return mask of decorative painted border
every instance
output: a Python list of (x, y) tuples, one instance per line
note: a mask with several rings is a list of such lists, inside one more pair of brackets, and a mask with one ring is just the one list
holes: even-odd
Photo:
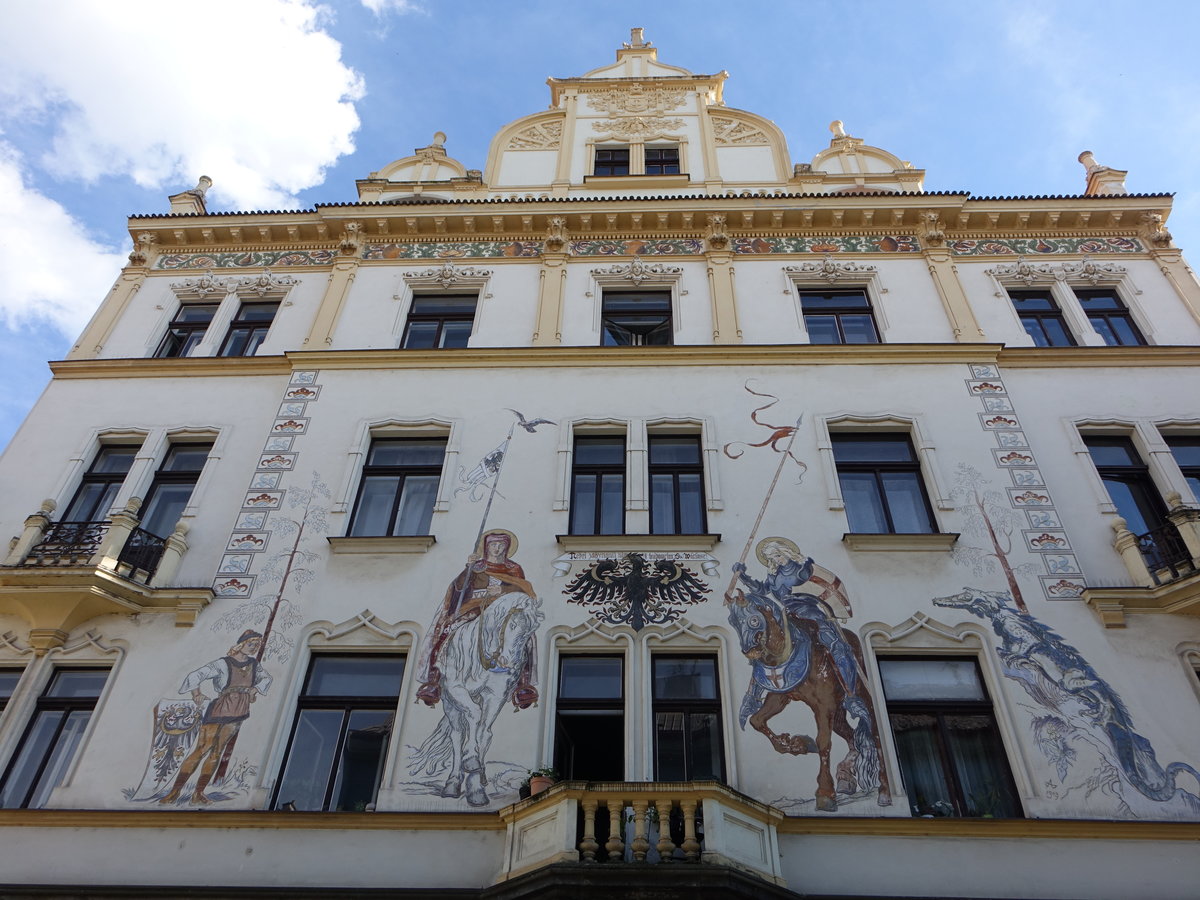
[(258, 268), (270, 266), (288, 266), (297, 267), (331, 265), (336, 257), (334, 250), (322, 249), (292, 251), (285, 250), (273, 251), (239, 251), (196, 254), (192, 253), (171, 254), (158, 257), (153, 268), (160, 270), (226, 268)]
[(698, 239), (661, 239), (657, 240), (583, 240), (570, 242), (571, 255), (584, 257), (601, 256), (665, 256), (698, 255), (703, 253), (703, 242)]
[(887, 235), (881, 236), (847, 235), (831, 237), (751, 237), (735, 238), (731, 241), (733, 252), (740, 254), (797, 253), (838, 253), (843, 252), (866, 253), (915, 253), (921, 251), (917, 238), (911, 235)]
[(384, 244), (366, 244), (362, 256), (363, 260), (400, 259), (506, 258), (528, 258), (541, 256), (541, 240), (520, 240), (507, 242), (495, 241), (460, 242), (419, 242)]
[(1039, 561), (1047, 574), (1037, 576), (1047, 600), (1079, 599), (1086, 585), (1050, 493), (1016, 415), (998, 366), (990, 363), (969, 364), (970, 376), (965, 382), (968, 393), (980, 400), (985, 410), (979, 416), (981, 430), (992, 435), (997, 445), (991, 450), (996, 470), (1006, 473), (1012, 485), (1004, 489), (1011, 506), (1026, 518), (1030, 528), (1022, 530), (1022, 547)]
[(284, 472), (295, 470), (299, 454), (293, 450), (294, 442), (307, 431), (309, 419), (305, 414), (308, 406), (319, 398), (322, 388), (315, 383), (318, 373), (315, 369), (294, 372), (284, 392), (284, 400), (266, 438), (255, 472), (251, 478), (242, 507), (229, 538), (214, 580), (213, 589), (216, 596), (243, 599), (252, 597), (256, 575), (250, 573), (271, 539), (270, 511), (281, 509), (286, 490), (280, 488)]
[(1003, 255), (1008, 256), (1067, 254), (1128, 253), (1144, 252), (1145, 247), (1137, 238), (1111, 237), (1102, 239), (1096, 238), (1023, 238), (978, 240), (966, 239), (948, 242), (947, 246), (955, 256)]

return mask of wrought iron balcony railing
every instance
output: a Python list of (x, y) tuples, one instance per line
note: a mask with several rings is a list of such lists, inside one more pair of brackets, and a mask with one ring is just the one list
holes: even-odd
[(1146, 533), (1137, 536), (1138, 547), (1156, 585), (1166, 584), (1195, 573), (1196, 569), (1191, 554), (1176, 525), (1171, 522), (1167, 522)]
[(118, 556), (118, 571), (124, 575), (123, 567), (128, 567), (129, 577), (147, 583), (153, 576), (163, 556), (167, 540), (138, 527), (133, 529)]
[(57, 522), (50, 525), (22, 563), (23, 566), (64, 567), (87, 565), (97, 552), (112, 523), (106, 520), (91, 522)]

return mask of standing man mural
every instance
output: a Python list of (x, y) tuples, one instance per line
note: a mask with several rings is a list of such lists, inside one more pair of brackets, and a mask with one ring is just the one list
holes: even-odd
[[(262, 633), (246, 629), (225, 656), (189, 673), (180, 688), (179, 694), (190, 693), (195, 704), (203, 710), (198, 739), (190, 754), (182, 761), (172, 789), (158, 802), (165, 804), (177, 802), (192, 775), (201, 768), (189, 801), (206, 806), (213, 801), (204, 793), (221, 762), (226, 746), (235, 738), (243, 722), (249, 717), (251, 705), (259, 694), (265, 694), (273, 680), (257, 658), (263, 639)], [(211, 701), (202, 689), (205, 682), (210, 682), (217, 695)]]

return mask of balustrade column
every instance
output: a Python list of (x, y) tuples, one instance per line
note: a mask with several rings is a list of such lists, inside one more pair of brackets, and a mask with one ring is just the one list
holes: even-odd
[(154, 587), (169, 586), (174, 579), (180, 567), (182, 558), (188, 547), (186, 537), (189, 527), (185, 521), (181, 520), (176, 524), (174, 531), (166, 540), (163, 551), (152, 581)]
[(697, 805), (696, 800), (684, 799), (679, 803), (684, 822), (684, 839), (681, 846), (687, 860), (694, 863), (699, 859), (700, 851), (700, 845), (696, 837), (695, 828), (695, 816)]
[(132, 532), (139, 524), (138, 514), (142, 501), (140, 497), (132, 497), (121, 512), (112, 516), (110, 525), (97, 551), (90, 561), (90, 565), (114, 571), (118, 571), (120, 554)]
[(631, 844), (634, 860), (641, 863), (645, 860), (650, 844), (646, 836), (647, 826), (648, 800), (633, 800), (635, 834)]
[(1137, 536), (1128, 530), (1126, 520), (1118, 516), (1113, 521), (1111, 526), (1115, 534), (1113, 546), (1121, 556), (1124, 563), (1135, 584), (1142, 587), (1154, 587), (1155, 580), (1146, 563), (1141, 551)]
[(609, 856), (609, 861), (618, 861), (622, 859), (625, 847), (622, 837), (622, 824), (623, 804), (619, 801), (610, 799), (606, 801), (610, 821), (609, 836), (605, 848)]
[(1200, 522), (1197, 517), (1196, 511), (1184, 505), (1181, 495), (1173, 490), (1165, 496), (1170, 510), (1167, 517), (1175, 527), (1185, 545), (1194, 564), (1200, 560)]
[(584, 819), (584, 833), (579, 848), (585, 862), (595, 862), (596, 852), (599, 846), (595, 838), (595, 818), (599, 802), (595, 799), (583, 799), (582, 804)]
[(30, 515), (24, 522), (24, 530), (17, 540), (3, 564), (7, 566), (17, 566), (22, 564), (34, 546), (40, 541), (51, 522), (51, 517), (57, 505), (54, 499), (45, 499), (38, 511)]
[(671, 859), (676, 848), (670, 834), (670, 820), (672, 805), (671, 799), (659, 799), (655, 801), (658, 815), (659, 837), (656, 847), (662, 861)]

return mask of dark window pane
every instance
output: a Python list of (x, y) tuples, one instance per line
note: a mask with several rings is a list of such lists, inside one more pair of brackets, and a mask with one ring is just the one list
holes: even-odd
[(1058, 312), (1058, 306), (1049, 295), (1036, 293), (1022, 292), (1010, 292), (1011, 299), (1018, 312)]
[(1075, 342), (1067, 330), (1064, 322), (1060, 318), (1043, 317), (1040, 321), (1045, 333), (1045, 337), (1050, 346), (1072, 346)]
[(173, 322), (184, 324), (206, 324), (211, 322), (217, 307), (212, 304), (183, 304), (173, 320)]
[(833, 316), (805, 315), (804, 319), (810, 342), (814, 344), (837, 344), (841, 342), (841, 338), (837, 323), (837, 318)]
[(104, 518), (112, 506), (116, 495), (121, 485), (121, 481), (113, 482), (104, 482), (82, 483), (61, 521), (70, 522), (98, 521)]
[(908, 436), (902, 433), (872, 435), (866, 438), (848, 435), (832, 435), (834, 458), (839, 463), (866, 462), (913, 462), (915, 458)]
[(250, 323), (271, 323), (276, 313), (279, 304), (272, 303), (262, 304), (248, 304), (242, 305), (238, 315), (236, 321)]
[(671, 310), (671, 296), (669, 291), (639, 293), (627, 292), (605, 292), (603, 296), (603, 310), (605, 314), (620, 314), (618, 313), (668, 315)]
[(897, 755), (913, 816), (952, 816), (956, 814), (953, 796), (942, 762), (937, 733), (937, 718), (931, 715), (925, 714), (892, 713), (889, 717), (895, 740)]
[(866, 295), (860, 292), (844, 293), (819, 293), (801, 292), (801, 307), (804, 312), (827, 310), (870, 310), (870, 305)]
[(446, 296), (418, 296), (413, 298), (411, 310), (412, 314), (427, 315), (465, 315), (473, 317), (477, 304), (477, 295), (448, 295)]
[(567, 699), (622, 699), (622, 675), (623, 659), (619, 657), (562, 657), (559, 691), (559, 697)]
[(715, 713), (689, 713), (688, 741), (692, 766), (689, 774), (689, 780), (723, 780), (723, 750), (720, 735), (720, 722), (719, 715)]
[(28, 729), (19, 753), (12, 764), (0, 794), (0, 807), (13, 808), (24, 806), (26, 798), (34, 784), (39, 769), (50, 751), (60, 725), (67, 714), (64, 710), (46, 710), (38, 713)]
[(394, 503), (401, 480), (399, 476), (369, 476), (364, 478), (358, 502), (350, 532), (351, 536), (387, 535)]
[(600, 534), (620, 534), (624, 532), (624, 476), (620, 474), (606, 474), (601, 477), (601, 513)]
[(1089, 312), (1107, 310), (1125, 310), (1124, 306), (1116, 296), (1110, 293), (1100, 292), (1090, 292), (1076, 291), (1077, 295), (1083, 308)]
[(1135, 534), (1143, 534), (1159, 526), (1163, 518), (1157, 496), (1152, 486), (1139, 479), (1101, 476), (1106, 488), (1120, 516), (1126, 520), (1128, 529)]
[(970, 715), (956, 714), (944, 716), (944, 723), (947, 748), (964, 802), (963, 815), (981, 817), (1011, 817), (1020, 815), (1020, 805), (1013, 793), (1002, 744), (991, 715)]
[(11, 698), (22, 675), (22, 670), (13, 668), (0, 668), (0, 709), (3, 709), (6, 702)]
[(350, 715), (341, 756), (338, 762), (329, 809), (340, 811), (364, 811), (367, 805), (374, 802), (381, 774), (384, 757), (392, 726), (393, 712), (381, 710), (353, 710)]
[(1120, 437), (1107, 438), (1097, 437), (1085, 438), (1085, 443), (1094, 462), (1098, 467), (1105, 466), (1142, 466), (1142, 461), (1129, 439)]
[(398, 511), (392, 533), (396, 535), (424, 535), (429, 533), (436, 496), (439, 477), (434, 475), (410, 475), (404, 479)]
[(333, 764), (345, 714), (342, 709), (306, 709), (299, 712), (291, 747), (277, 794), (276, 807), (292, 803), (297, 810), (322, 810), (328, 783), (328, 776)]
[(685, 731), (687, 716), (684, 712), (657, 712), (655, 716), (656, 764), (656, 779), (660, 781), (687, 781), (686, 756), (686, 745), (688, 736)]
[(597, 476), (590, 474), (576, 474), (573, 480), (570, 533), (575, 534), (594, 534), (596, 530)]
[(43, 696), (54, 698), (98, 698), (108, 677), (108, 670), (87, 670), (61, 669), (56, 671), (54, 676)]
[(436, 321), (409, 322), (403, 346), (407, 349), (430, 349), (434, 347), (438, 336), (440, 323)]
[(656, 656), (653, 661), (654, 667), (654, 699), (693, 700), (717, 699), (715, 659), (707, 658)]
[(924, 492), (919, 472), (882, 472), (881, 476), (887, 504), (892, 521), (892, 531), (896, 533), (932, 533), (933, 529), (924, 496)]
[(704, 499), (701, 478), (700, 474), (691, 474), (683, 473), (678, 476), (679, 488), (679, 532), (683, 534), (699, 534), (705, 531)]
[(1022, 318), (1021, 321), (1026, 333), (1033, 339), (1035, 346), (1042, 347), (1050, 346), (1050, 340), (1043, 329), (1041, 324), (1041, 320), (1034, 318)]
[(1104, 317), (1091, 317), (1090, 321), (1095, 331), (1103, 338), (1106, 345), (1113, 346), (1121, 345), (1121, 341), (1108, 322)]
[(138, 448), (132, 447), (105, 446), (100, 449), (89, 471), (90, 473), (123, 474), (128, 473), (136, 456)]
[(368, 457), (368, 464), (374, 466), (442, 466), (445, 452), (445, 441), (389, 440), (381, 439), (373, 441)]
[(305, 691), (307, 696), (334, 696), (383, 697), (398, 696), (406, 658), (397, 655), (379, 656), (314, 656)]
[(619, 437), (611, 438), (577, 438), (576, 443), (574, 461), (576, 465), (609, 465), (624, 466), (625, 446), (623, 438)]
[(839, 480), (843, 496), (850, 531), (854, 533), (888, 533), (887, 522), (875, 474), (868, 472), (861, 473), (839, 472)]
[(1115, 343), (1125, 346), (1143, 345), (1145, 340), (1127, 316), (1114, 316), (1107, 316), (1106, 321), (1115, 337)]
[(878, 660), (886, 697), (890, 701), (923, 700), (987, 700), (976, 663), (972, 660), (956, 659), (884, 659)]
[(173, 531), (192, 494), (194, 483), (189, 481), (185, 483), (166, 483), (153, 486), (148, 501), (142, 511), (140, 526), (143, 530), (160, 537), (168, 537)]
[(870, 343), (879, 343), (872, 318), (868, 315), (845, 314), (839, 317), (844, 335), (845, 343), (851, 344)]
[(1168, 437), (1166, 441), (1177, 463), (1182, 467), (1200, 467), (1200, 437)]
[(699, 443), (694, 437), (655, 437), (650, 437), (649, 460), (651, 464), (700, 464), (700, 450)]
[(208, 444), (176, 444), (171, 447), (160, 470), (171, 472), (199, 472), (205, 464), (212, 446)]
[(467, 347), (473, 326), (471, 322), (446, 322), (443, 327), (442, 337), (440, 346), (445, 349), (459, 349)]
[(30, 808), (42, 808), (48, 800), (53, 789), (61, 783), (82, 739), (92, 714), (90, 709), (72, 710), (66, 714), (66, 719), (46, 761), (46, 765), (37, 780), (36, 788), (26, 804)]

